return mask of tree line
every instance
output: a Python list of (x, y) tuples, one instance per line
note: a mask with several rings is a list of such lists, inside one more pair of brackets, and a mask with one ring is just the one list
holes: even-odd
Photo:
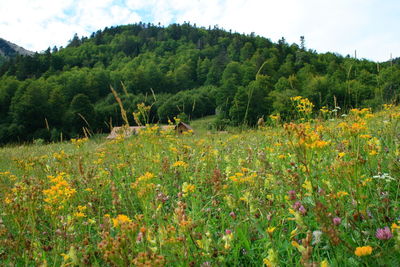
[(290, 97), (299, 95), (310, 99), (318, 109), (324, 106), (332, 107), (334, 96), (342, 109), (365, 106), (376, 107), (390, 101), (397, 101), (400, 83), (400, 69), (398, 60), (379, 64), (371, 61), (330, 53), (321, 54), (305, 47), (305, 41), (302, 37), (300, 45), (287, 43), (283, 37), (276, 43), (254, 34), (247, 35), (221, 29), (217, 27), (202, 28), (188, 23), (167, 26), (139, 23), (137, 24), (112, 27), (97, 31), (89, 37), (74, 36), (66, 47), (55, 48), (30, 56), (18, 56), (1, 64), (0, 69), (0, 143), (24, 141), (40, 138), (54, 141), (59, 140), (61, 135), (67, 138), (83, 135), (83, 127), (93, 132), (108, 132), (110, 127), (123, 124), (118, 105), (110, 91), (110, 85), (117, 91), (127, 111), (129, 123), (135, 124), (132, 113), (137, 111), (137, 104), (142, 103), (151, 106), (150, 115), (151, 122), (166, 122), (174, 117), (182, 114), (191, 119), (218, 113), (218, 124), (241, 124), (254, 125), (260, 117), (278, 113), (284, 118), (290, 116)]

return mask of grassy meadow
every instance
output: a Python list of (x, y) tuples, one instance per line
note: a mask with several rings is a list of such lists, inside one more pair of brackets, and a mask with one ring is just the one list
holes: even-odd
[[(254, 129), (225, 133), (200, 131), (181, 135), (160, 131), (157, 126), (149, 127), (138, 135), (109, 141), (104, 139), (80, 139), (62, 143), (0, 148), (0, 265), (7, 266), (266, 266), (400, 266), (400, 260), (400, 133), (399, 128), (400, 108), (388, 105), (380, 112), (373, 113), (368, 109), (355, 109), (342, 116), (325, 108), (311, 115), (312, 104), (301, 98), (294, 98), (299, 116), (291, 123), (281, 123), (279, 116), (269, 116), (265, 126)], [(206, 125), (206, 119), (196, 125)]]

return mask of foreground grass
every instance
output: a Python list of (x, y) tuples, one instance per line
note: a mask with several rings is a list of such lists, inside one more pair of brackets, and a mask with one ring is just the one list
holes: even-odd
[(369, 266), (398, 266), (400, 255), (399, 199), (400, 195), (399, 108), (391, 108), (378, 114), (372, 114), (367, 110), (355, 110), (343, 119), (305, 121), (270, 127), (233, 134), (203, 134), (177, 136), (172, 133), (159, 133), (154, 127), (131, 138), (100, 142), (81, 139), (73, 142), (38, 146), (11, 147), (0, 149), (0, 260), (4, 265), (83, 266), (163, 266), (206, 266), (223, 265), (232, 266)]

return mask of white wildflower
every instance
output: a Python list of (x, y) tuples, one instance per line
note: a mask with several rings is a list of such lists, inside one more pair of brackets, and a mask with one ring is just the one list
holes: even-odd
[(313, 238), (312, 245), (319, 244), (321, 241), (322, 231), (316, 230), (317, 231), (313, 231), (312, 236), (313, 234)]

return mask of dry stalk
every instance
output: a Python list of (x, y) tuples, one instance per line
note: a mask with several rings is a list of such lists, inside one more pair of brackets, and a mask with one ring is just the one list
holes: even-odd
[(124, 110), (123, 104), (117, 93), (111, 85), (110, 88), (115, 98), (119, 105), (121, 111), (121, 115), (124, 122), (125, 122), (125, 126), (129, 127), (129, 124), (125, 109)]

